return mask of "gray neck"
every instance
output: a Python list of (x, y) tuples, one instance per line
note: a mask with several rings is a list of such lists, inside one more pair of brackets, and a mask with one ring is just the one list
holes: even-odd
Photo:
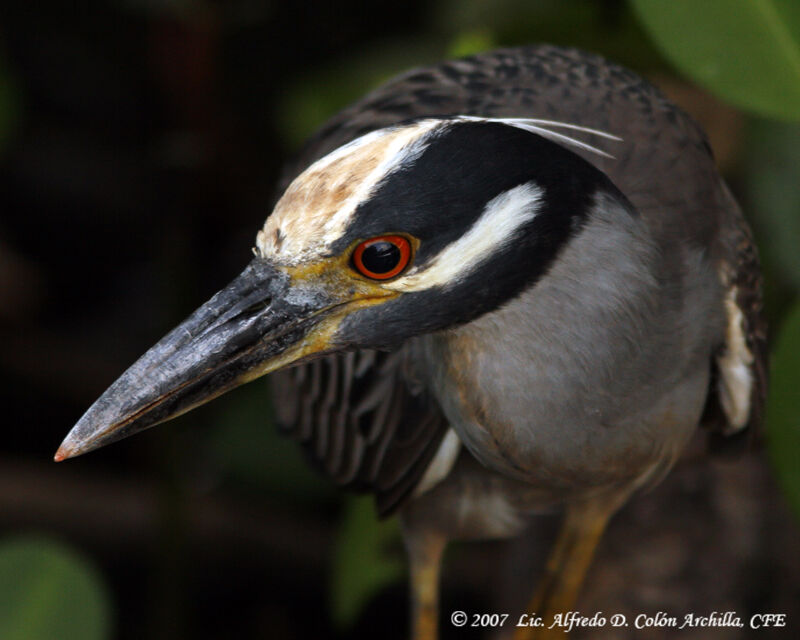
[[(642, 220), (600, 198), (585, 228), (567, 245), (546, 276), (503, 307), (459, 328), (420, 339), (417, 346), (422, 352), (430, 382), (455, 430), (473, 454), (489, 467), (533, 482), (568, 489), (596, 476), (614, 482), (633, 468), (644, 470), (662, 447), (680, 448), (684, 442), (660, 442), (657, 430), (665, 411), (675, 411), (693, 430), (704, 400), (706, 380), (693, 382), (688, 394), (676, 388), (699, 357), (711, 357), (698, 346), (709, 343), (705, 334), (686, 344), (686, 333), (675, 329), (703, 315), (702, 308), (683, 308), (679, 301), (685, 294), (685, 271), (702, 260), (682, 250), (671, 256), (657, 250)], [(702, 287), (696, 287), (700, 294), (693, 307), (716, 302)], [(631, 422), (643, 435), (632, 444), (624, 425)]]

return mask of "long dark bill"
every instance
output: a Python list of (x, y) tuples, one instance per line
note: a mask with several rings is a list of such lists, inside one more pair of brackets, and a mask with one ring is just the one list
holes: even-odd
[(105, 392), (88, 410), (69, 433), (54, 456), (56, 461), (76, 456), (131, 435), (190, 410), (245, 382), (303, 357), (303, 340), (335, 304), (323, 290), (312, 287), (292, 287), (288, 276), (264, 261), (256, 259), (239, 276), (148, 351), (115, 382)]

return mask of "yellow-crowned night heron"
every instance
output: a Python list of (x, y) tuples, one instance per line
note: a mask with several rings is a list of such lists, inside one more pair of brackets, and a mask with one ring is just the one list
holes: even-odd
[(245, 271), (136, 362), (83, 416), (56, 453), (59, 460), (85, 452), (164, 421), (263, 374), (301, 364), (275, 378), (280, 419), (326, 472), (340, 483), (374, 493), (381, 513), (399, 510), (410, 555), (415, 638), (435, 637), (439, 562), (446, 539), (514, 535), (530, 512), (558, 502), (566, 506), (565, 522), (531, 610), (546, 616), (569, 609), (607, 520), (634, 491), (663, 477), (701, 423), (709, 423), (711, 434), (740, 434), (759, 421), (766, 382), (757, 254), (741, 212), (717, 172), (706, 138), (692, 120), (637, 75), (597, 57), (573, 50), (542, 46), (503, 50), (413, 71), (389, 82), (331, 120), (306, 147), (296, 168), (288, 171), (285, 192), (256, 238), (255, 257)]

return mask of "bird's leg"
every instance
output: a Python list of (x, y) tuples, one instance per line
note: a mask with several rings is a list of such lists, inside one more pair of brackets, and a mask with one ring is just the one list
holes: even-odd
[(446, 536), (430, 531), (422, 531), (409, 527), (404, 527), (404, 535), (410, 566), (410, 587), (412, 640), (436, 640), (438, 636), (439, 579), (442, 557), (447, 541)]
[(619, 490), (568, 504), (563, 522), (554, 546), (549, 555), (545, 570), (545, 574), (540, 582), (527, 610), (531, 617), (536, 616), (542, 620), (543, 627), (518, 627), (513, 635), (514, 640), (541, 640), (563, 636), (563, 628), (557, 626), (552, 629), (548, 629), (554, 620), (554, 616), (572, 609), (597, 546), (609, 520), (630, 495), (630, 490)]

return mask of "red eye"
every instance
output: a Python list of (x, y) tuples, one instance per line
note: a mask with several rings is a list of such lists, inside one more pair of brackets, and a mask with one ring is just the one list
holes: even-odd
[(401, 273), (406, 267), (410, 261), (411, 255), (411, 247), (409, 242), (405, 237), (397, 235), (385, 235), (376, 237), (358, 244), (352, 256), (352, 262), (355, 269), (363, 275), (372, 279), (381, 280), (389, 279)]

